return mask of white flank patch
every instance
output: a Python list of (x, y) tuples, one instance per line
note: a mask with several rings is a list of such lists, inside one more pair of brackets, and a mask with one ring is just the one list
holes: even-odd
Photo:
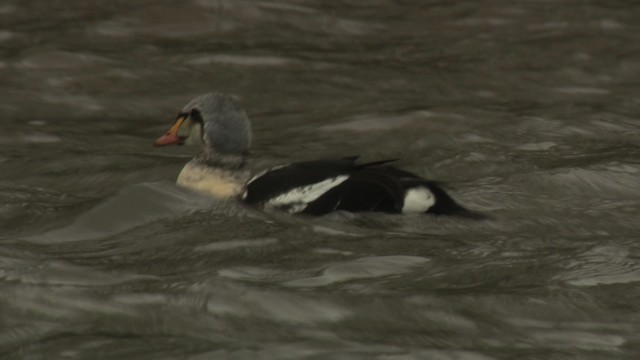
[(269, 208), (290, 207), (289, 212), (294, 213), (299, 212), (305, 209), (307, 204), (314, 201), (331, 189), (337, 186), (348, 179), (349, 175), (341, 175), (336, 177), (327, 179), (320, 182), (295, 188), (289, 191), (271, 199), (265, 203), (265, 207)]
[(435, 204), (435, 197), (431, 191), (425, 187), (421, 186), (415, 188), (409, 189), (406, 193), (404, 199), (404, 205), (403, 203), (402, 213), (419, 212), (419, 213), (427, 211), (429, 208)]

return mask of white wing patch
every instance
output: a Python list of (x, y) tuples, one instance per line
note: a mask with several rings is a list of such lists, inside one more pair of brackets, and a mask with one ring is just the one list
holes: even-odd
[(331, 189), (339, 185), (348, 179), (349, 175), (341, 175), (336, 177), (326, 179), (320, 182), (304, 186), (294, 188), (269, 200), (264, 204), (265, 208), (283, 208), (290, 213), (296, 213), (304, 210), (309, 203), (314, 201)]
[(405, 194), (403, 206), (402, 213), (409, 213), (416, 212), (421, 213), (426, 211), (435, 204), (435, 197), (433, 193), (427, 188), (423, 186), (419, 186), (408, 190)]

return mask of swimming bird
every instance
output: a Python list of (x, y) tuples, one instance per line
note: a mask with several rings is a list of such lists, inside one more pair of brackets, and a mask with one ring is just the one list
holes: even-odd
[(321, 215), (340, 210), (354, 212), (417, 213), (442, 214), (476, 218), (480, 215), (466, 209), (449, 196), (437, 182), (424, 179), (413, 173), (399, 169), (390, 165), (394, 160), (384, 160), (359, 164), (357, 156), (297, 162), (278, 166), (262, 171), (251, 177), (247, 168), (247, 160), (252, 135), (250, 122), (245, 112), (233, 97), (222, 93), (208, 93), (196, 97), (184, 106), (168, 132), (155, 140), (154, 145), (159, 146), (188, 144), (201, 146), (201, 151), (184, 166), (177, 179), (177, 184), (222, 199), (236, 198), (248, 204), (259, 206), (269, 210), (279, 210), (294, 214)]

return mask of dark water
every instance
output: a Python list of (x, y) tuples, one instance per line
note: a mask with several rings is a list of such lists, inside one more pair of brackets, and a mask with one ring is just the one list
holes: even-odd
[[(276, 1), (3, 1), (0, 7), (0, 353), (6, 359), (474, 359), (638, 359), (640, 347), (640, 3), (629, 1), (333, 1), (290, 0)], [(454, 198), (494, 218), (484, 222), (432, 217), (340, 214), (314, 219), (267, 214), (235, 204), (204, 199), (172, 184), (193, 149), (155, 149), (150, 146), (192, 96), (214, 90), (238, 94), (254, 125), (253, 168), (318, 157), (361, 154), (365, 160), (399, 157), (401, 167), (446, 182)]]

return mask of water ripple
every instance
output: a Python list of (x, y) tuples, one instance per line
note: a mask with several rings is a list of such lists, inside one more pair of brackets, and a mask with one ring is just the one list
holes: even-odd
[(363, 279), (395, 275), (405, 273), (410, 271), (415, 267), (427, 263), (430, 259), (414, 256), (397, 256), (384, 256), (366, 257), (348, 261), (326, 267), (319, 276), (312, 277), (288, 281), (283, 283), (284, 286), (295, 287), (309, 287), (324, 286), (340, 282), (350, 281), (356, 279)]

